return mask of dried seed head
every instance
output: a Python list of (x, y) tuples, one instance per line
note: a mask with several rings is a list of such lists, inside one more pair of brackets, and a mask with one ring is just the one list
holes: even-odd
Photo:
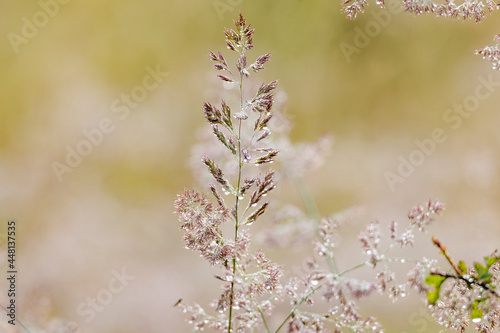
[(228, 194), (235, 191), (233, 189), (224, 175), (221, 169), (210, 159), (206, 157), (203, 157), (202, 160), (204, 164), (208, 167), (209, 171), (217, 182), (222, 186), (227, 194)]
[(252, 196), (249, 203), (249, 206), (254, 206), (260, 201), (262, 197), (266, 195), (276, 187), (276, 185), (273, 180), (274, 172), (274, 171), (270, 170), (272, 171), (267, 172), (263, 179), (259, 178), (258, 177), (255, 181), (257, 187)]
[(256, 221), (258, 217), (264, 213), (266, 209), (269, 204), (269, 202), (265, 202), (265, 203), (252, 213), (246, 220), (244, 224), (249, 225), (253, 224)]
[(272, 150), (269, 150), (267, 155), (262, 156), (257, 159), (255, 163), (257, 165), (259, 165), (267, 163), (273, 163), (274, 161), (274, 157), (276, 157), (278, 155), (279, 151), (275, 149), (270, 149)]
[(252, 37), (254, 30), (248, 25), (247, 27), (245, 19), (240, 13), (239, 19), (234, 22), (237, 29), (235, 31), (231, 29), (225, 29), (226, 43), (229, 49), (234, 51), (238, 50), (245, 51), (251, 49), (253, 46), (253, 42)]
[(264, 64), (270, 60), (271, 56), (269, 53), (264, 55), (259, 56), (256, 60), (250, 67), (254, 72), (257, 72), (263, 69), (264, 69)]
[(209, 51), (209, 56), (212, 61), (218, 61), (218, 57), (211, 51)]
[(229, 82), (235, 82), (232, 79), (224, 75), (219, 75), (221, 74), (217, 75), (217, 77), (219, 77), (222, 81)]
[(251, 179), (245, 179), (243, 184), (240, 189), (240, 196), (243, 196), (249, 188), (250, 189), (257, 181), (256, 177)]
[(271, 134), (271, 131), (268, 129), (264, 129), (263, 133), (260, 135), (256, 141), (257, 142), (261, 141), (262, 140)]
[(233, 155), (236, 155), (236, 146), (234, 142), (234, 140), (232, 140), (226, 137), (219, 129), (217, 125), (212, 125), (213, 131), (215, 135), (222, 144), (231, 151)]
[(233, 127), (231, 119), (231, 110), (230, 108), (224, 100), (222, 100), (222, 119), (223, 121), (229, 129), (233, 129)]
[(209, 187), (212, 193), (215, 197), (217, 201), (219, 206), (226, 207), (225, 203), (222, 197), (217, 190), (215, 186), (216, 185), (210, 184), (209, 183)]

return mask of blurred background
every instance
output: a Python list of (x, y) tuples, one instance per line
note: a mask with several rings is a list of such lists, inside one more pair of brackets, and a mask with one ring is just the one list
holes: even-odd
[[(324, 216), (354, 206), (363, 207), (363, 214), (344, 230), (338, 265), (347, 268), (362, 260), (356, 235), (370, 219), (379, 219), (384, 229), (392, 219), (404, 224), (408, 209), (433, 197), (447, 204), (445, 213), (406, 255), (438, 258), (438, 252), (430, 243), (431, 234), (441, 239), (455, 259), (480, 260), (500, 245), (500, 177), (499, 84), (484, 85), (484, 81), (500, 82), (500, 74), (473, 52), (494, 42), (496, 13), (480, 24), (384, 12), (373, 4), (354, 21), (347, 20), (340, 10), (340, 3), (332, 0), (242, 1), (127, 1), (23, 1), (3, 0), (0, 4), (0, 191), (1, 249), (6, 249), (7, 220), (17, 221), (17, 289), (18, 319), (32, 332), (54, 332), (66, 325), (85, 332), (188, 332), (192, 329), (173, 304), (179, 299), (208, 305), (220, 286), (208, 264), (184, 248), (173, 209), (176, 193), (198, 186), (189, 166), (191, 147), (200, 140), (199, 129), (206, 126), (202, 111), (203, 101), (218, 102), (215, 92), (222, 89), (208, 56), (208, 51), (226, 50), (222, 32), (241, 11), (255, 29), (253, 57), (271, 51), (272, 59), (261, 74), (252, 77), (258, 84), (278, 78), (287, 114), (295, 125), (291, 133), (293, 141), (313, 141), (327, 132), (336, 140), (322, 168), (303, 177)], [(389, 332), (434, 332), (439, 330), (426, 315), (420, 295), (396, 304), (376, 297), (363, 303), (362, 313), (376, 315)], [(429, 142), (436, 128), (445, 134), (430, 153), (423, 155), (414, 140)], [(409, 159), (419, 164), (396, 182), (388, 182)], [(302, 205), (295, 191), (281, 191), (280, 200)], [(269, 251), (270, 257), (287, 265), (294, 265), (286, 253)], [(1, 278), (1, 305), (8, 304), (6, 279)], [(294, 251), (296, 259), (312, 255), (311, 246)], [(0, 323), (1, 332), (18, 332), (4, 322)], [(462, 105), (464, 112), (453, 111), (454, 104)], [(6, 272), (6, 253), (0, 259)]]

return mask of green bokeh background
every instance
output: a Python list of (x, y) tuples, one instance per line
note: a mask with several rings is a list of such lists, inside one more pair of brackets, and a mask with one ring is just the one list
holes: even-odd
[[(353, 22), (340, 13), (340, 3), (331, 0), (231, 1), (227, 11), (218, 13), (214, 1), (71, 1), (59, 5), (57, 13), (15, 52), (8, 34), (20, 34), (26, 17), (30, 22), (42, 9), (40, 2), (3, 0), (0, 4), (0, 213), (3, 250), (7, 220), (14, 219), (18, 225), (18, 318), (35, 332), (61, 321), (75, 321), (84, 332), (188, 332), (190, 328), (172, 305), (180, 298), (207, 304), (219, 286), (207, 264), (184, 249), (172, 206), (176, 193), (196, 185), (188, 166), (190, 147), (198, 141), (197, 131), (205, 125), (201, 107), (220, 86), (207, 55), (209, 50), (225, 50), (222, 32), (241, 11), (256, 30), (254, 56), (271, 51), (272, 59), (257, 80), (267, 81), (278, 78), (280, 90), (287, 93), (286, 112), (294, 121), (293, 140), (313, 141), (323, 133), (332, 133), (336, 142), (322, 169), (304, 178), (324, 215), (353, 206), (364, 206), (364, 217), (346, 230), (342, 263), (347, 268), (359, 259), (356, 233), (370, 220), (377, 217), (384, 226), (394, 219), (403, 223), (408, 208), (431, 197), (447, 203), (446, 213), (409, 255), (439, 257), (430, 244), (431, 233), (440, 238), (454, 256), (472, 262), (498, 247), (500, 236), (500, 211), (498, 207), (500, 178), (498, 88), (454, 131), (442, 118), (447, 109), (473, 95), (481, 77), (500, 82), (500, 75), (473, 52), (490, 43), (497, 31), (497, 12), (480, 24), (406, 14), (390, 15), (386, 26), (348, 61), (340, 49), (341, 42), (353, 45), (357, 29), (364, 30), (381, 10), (372, 4)], [(378, 316), (389, 332), (438, 332), (428, 319), (420, 321), (422, 302), (415, 296), (407, 302), (392, 304), (383, 298), (367, 301), (362, 311)], [(396, 172), (400, 155), (406, 158), (417, 148), (414, 141), (429, 138), (434, 128), (444, 128), (448, 138), (392, 192), (383, 175), (387, 171)], [(115, 127), (72, 172), (64, 174), (62, 183), (54, 173), (53, 162), (64, 162), (67, 146), (74, 147), (84, 138), (82, 130), (96, 128), (103, 118), (111, 118)], [(170, 74), (122, 121), (111, 111), (113, 101), (140, 85), (150, 66)], [(95, 297), (123, 267), (136, 278), (87, 324), (76, 309), (90, 297)], [(288, 263), (291, 259), (278, 251), (274, 258)], [(301, 204), (296, 194), (291, 193), (288, 200)], [(0, 302), (7, 304), (6, 292), (0, 293)]]

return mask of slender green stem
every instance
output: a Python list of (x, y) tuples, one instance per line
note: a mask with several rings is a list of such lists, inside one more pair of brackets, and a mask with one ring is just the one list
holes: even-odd
[(260, 314), (265, 327), (268, 333), (270, 333), (270, 330), (266, 320), (263, 313), (260, 308), (257, 302), (258, 301), (255, 301), (257, 309), (258, 310)]
[[(337, 274), (339, 277), (344, 275), (350, 272), (360, 268), (368, 265), (372, 263), (372, 261), (368, 260), (364, 262), (356, 265)], [(418, 262), (418, 260), (410, 258), (396, 257), (391, 257), (387, 258), (383, 258), (378, 261), (381, 262), (390, 262), (401, 261), (403, 260), (407, 262)]]
[(366, 262), (361, 263), (350, 268), (345, 270), (337, 275), (339, 276), (339, 277), (344, 275), (350, 272), (365, 266), (371, 263), (369, 262), (371, 261), (364, 261)]
[(459, 269), (449, 256), (446, 250), (446, 247), (442, 245), (440, 241), (437, 238), (433, 237), (432, 236), (432, 240), (433, 244), (437, 246), (440, 250), (442, 255), (444, 255), (448, 262), (452, 267), (458, 276), (460, 276), (462, 275)]
[[(242, 164), (242, 156), (241, 137), (242, 121), (240, 118), (239, 122), (237, 139), (238, 143), (238, 177), (236, 190), (235, 197), (235, 227), (234, 242), (236, 247), (238, 239), (239, 217), (238, 213), (239, 203), (239, 193), (241, 188)], [(232, 258), (233, 270), (233, 278), (231, 282), (230, 297), (229, 313), (228, 324), (228, 333), (231, 333), (232, 323), (232, 318), (234, 294), (234, 279), (236, 272), (236, 255)], [(243, 76), (240, 72), (239, 92), (240, 90), (240, 111), (243, 111)]]
[[(300, 177), (294, 178), (294, 182), (299, 193), (303, 201), (308, 213), (317, 223), (318, 226), (321, 221), (322, 217), (321, 213), (320, 213), (315, 201), (309, 190)], [(328, 263), (332, 272), (335, 273), (338, 271), (337, 265), (336, 264), (335, 255), (332, 251), (328, 251)], [(316, 232), (320, 241), (321, 239), (319, 233), (318, 228), (316, 228)]]
[(320, 285), (310, 291), (307, 295), (303, 296), (301, 300), (295, 306), (290, 312), (280, 325), (275, 331), (275, 333), (277, 333), (293, 315), (300, 305), (301, 305), (313, 294), (323, 286), (324, 285)]

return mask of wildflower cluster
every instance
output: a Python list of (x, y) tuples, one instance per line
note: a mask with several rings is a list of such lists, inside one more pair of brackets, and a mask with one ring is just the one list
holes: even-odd
[[(263, 173), (246, 177), (246, 167), (262, 167), (273, 162), (279, 150), (263, 145), (265, 140), (271, 133), (267, 125), (273, 116), (272, 109), (277, 81), (262, 85), (252, 97), (245, 99), (244, 79), (250, 76), (250, 71), (257, 72), (263, 69), (266, 62), (270, 60), (270, 54), (259, 56), (253, 63), (248, 64), (246, 52), (252, 49), (254, 29), (248, 25), (241, 14), (235, 23), (236, 29), (225, 29), (226, 47), (237, 54), (236, 70), (232, 69), (221, 52), (210, 52), (209, 57), (214, 63), (213, 67), (223, 74), (216, 75), (224, 82), (238, 86), (240, 104), (235, 113), (226, 101), (222, 100), (220, 108), (207, 102), (203, 107), (205, 117), (210, 124), (216, 138), (237, 163), (237, 176), (232, 179), (226, 175), (221, 167), (210, 157), (203, 157), (202, 161), (215, 182), (208, 185), (216, 204), (212, 203), (205, 195), (190, 189), (179, 195), (175, 203), (175, 207), (184, 235), (185, 247), (197, 252), (212, 265), (219, 267), (223, 272), (215, 278), (224, 282), (223, 290), (219, 297), (211, 304), (217, 315), (210, 315), (198, 304), (192, 306), (181, 303), (177, 305), (191, 316), (190, 321), (197, 330), (206, 327), (229, 332), (242, 332), (262, 324), (267, 325), (263, 314), (270, 312), (273, 307), (268, 299), (270, 295), (281, 292), (281, 268), (270, 260), (261, 249), (252, 254), (249, 249), (250, 235), (247, 227), (254, 223), (267, 209), (269, 202), (263, 202), (264, 197), (275, 188), (274, 171), (268, 170)], [(228, 238), (223, 234), (221, 226), (230, 221), (234, 226), (234, 238)], [(251, 133), (246, 132), (246, 128), (251, 128)]]

